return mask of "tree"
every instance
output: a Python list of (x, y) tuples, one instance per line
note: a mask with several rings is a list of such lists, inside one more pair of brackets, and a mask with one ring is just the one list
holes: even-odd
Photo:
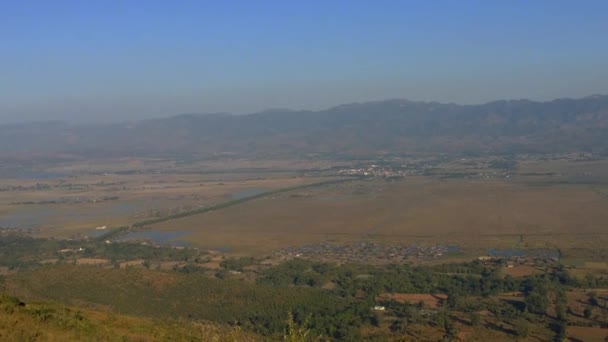
[(526, 308), (528, 312), (538, 314), (545, 314), (548, 306), (548, 301), (546, 295), (536, 292), (532, 292), (526, 299)]
[(556, 314), (556, 318), (559, 320), (566, 320), (567, 317), (566, 312), (565, 306), (560, 302), (557, 302), (555, 306)]
[(406, 322), (402, 319), (397, 319), (399, 320), (395, 320), (391, 323), (390, 330), (394, 333), (403, 333), (407, 330), (407, 326)]
[(597, 286), (595, 277), (591, 274), (587, 274), (585, 277), (585, 285), (588, 287), (593, 288)]
[(284, 342), (307, 342), (313, 340), (310, 334), (310, 330), (308, 329), (309, 321), (309, 317), (305, 320), (299, 325), (296, 324), (292, 312), (288, 312), (288, 317), (286, 323), (287, 323), (286, 330), (284, 337)]
[(555, 303), (556, 317), (559, 320), (565, 321), (567, 318), (566, 312), (567, 300), (565, 292), (562, 287), (558, 285), (557, 287)]
[(548, 297), (549, 289), (550, 285), (548, 279), (544, 278), (530, 278), (523, 284), (523, 288), (526, 299), (526, 310), (531, 313), (545, 315), (549, 302)]
[(592, 316), (593, 312), (593, 307), (589, 306), (586, 306), (583, 313), (584, 317), (588, 319), (589, 318)]
[(478, 312), (472, 312), (470, 315), (470, 321), (472, 326), (476, 327), (480, 325), (481, 318)]
[(450, 341), (454, 339), (457, 335), (457, 331), (453, 323), (448, 311), (443, 310), (437, 314), (434, 318), (434, 323), (438, 325), (444, 327), (445, 333), (443, 340)]
[(376, 327), (378, 327), (380, 324), (380, 317), (375, 313), (374, 313), (369, 316), (369, 318), (370, 324)]
[(560, 342), (565, 340), (567, 334), (566, 333), (567, 325), (565, 321), (559, 321), (559, 322), (555, 324), (555, 334), (556, 332), (554, 339), (555, 342)]
[(522, 319), (522, 320), (517, 321), (515, 325), (515, 331), (517, 336), (523, 338), (527, 337), (529, 333), (529, 325), (527, 321)]
[(460, 297), (460, 295), (455, 291), (449, 291), (448, 298), (447, 296), (446, 303), (446, 307), (452, 309), (456, 308), (459, 304), (461, 300)]
[(600, 303), (598, 303), (597, 293), (595, 292), (590, 292), (589, 295), (589, 303), (594, 306), (596, 306)]

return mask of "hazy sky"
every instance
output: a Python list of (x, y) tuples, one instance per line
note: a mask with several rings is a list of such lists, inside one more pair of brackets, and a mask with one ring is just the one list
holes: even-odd
[(114, 1), (0, 0), (0, 122), (58, 119), (77, 121), (106, 121), (221, 111), (242, 113), (275, 107), (318, 109), (347, 102), (397, 98), (474, 103), (503, 98), (549, 99), (559, 97), (579, 97), (597, 93), (608, 93), (608, 1), (509, 0), (499, 1), (380, 1), (376, 0), (266, 1), (171, 1), (131, 0)]

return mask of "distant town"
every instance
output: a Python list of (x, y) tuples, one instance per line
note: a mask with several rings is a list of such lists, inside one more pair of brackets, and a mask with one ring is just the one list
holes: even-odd
[(326, 242), (320, 242), (320, 243), (282, 249), (275, 252), (275, 256), (290, 258), (304, 258), (318, 260), (330, 260), (344, 263), (349, 262), (359, 262), (377, 264), (394, 263), (429, 260), (441, 257), (447, 253), (459, 251), (459, 247), (455, 246), (436, 245), (430, 246), (403, 245), (387, 244), (372, 242), (361, 242), (344, 245), (339, 245)]

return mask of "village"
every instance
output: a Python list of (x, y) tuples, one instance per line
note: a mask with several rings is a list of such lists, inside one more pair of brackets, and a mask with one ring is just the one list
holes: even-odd
[(524, 266), (545, 268), (554, 266), (558, 264), (560, 255), (559, 251), (553, 250), (543, 250), (545, 249), (533, 250), (505, 249), (501, 250), (497, 249), (490, 249), (487, 255), (478, 257), (477, 260), (486, 265), (501, 263), (507, 268), (510, 269), (517, 267)]
[(339, 169), (335, 174), (342, 176), (357, 176), (370, 177), (393, 178), (401, 178), (406, 176), (415, 174), (414, 170), (406, 170), (406, 164), (399, 167), (381, 167), (372, 163), (371, 165), (362, 167), (349, 168)]
[(347, 245), (338, 245), (325, 242), (320, 243), (282, 249), (274, 252), (275, 256), (287, 258), (303, 258), (326, 261), (331, 261), (343, 263), (350, 262), (377, 264), (381, 264), (422, 261), (435, 259), (443, 256), (448, 253), (458, 251), (459, 247), (453, 246), (435, 245), (431, 246), (401, 245), (387, 244), (372, 242), (360, 242)]

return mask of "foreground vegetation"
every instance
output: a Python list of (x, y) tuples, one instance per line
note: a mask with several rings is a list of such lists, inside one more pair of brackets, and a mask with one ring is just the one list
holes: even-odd
[(49, 302), (25, 303), (15, 297), (0, 293), (0, 340), (5, 341), (194, 341), (254, 341), (259, 339), (255, 336), (250, 334), (246, 334), (235, 328), (231, 328), (211, 323), (199, 323), (183, 321), (153, 320), (116, 314), (114, 313), (80, 308), (76, 309)]
[[(570, 328), (597, 329), (598, 337), (608, 329), (607, 299), (608, 279), (600, 277), (574, 278), (559, 264), (543, 273), (517, 278), (503, 275), (501, 261), (483, 264), (478, 262), (432, 266), (397, 265), (381, 266), (359, 265), (337, 265), (296, 259), (277, 266), (257, 269), (255, 280), (245, 280), (237, 270), (231, 275), (220, 270), (215, 273), (225, 278), (210, 277), (206, 268), (189, 266), (171, 271), (157, 271), (141, 268), (125, 268), (64, 265), (47, 266), (10, 275), (3, 280), (6, 291), (28, 300), (52, 300), (71, 306), (87, 308), (104, 308), (116, 314), (124, 314), (167, 322), (215, 322), (275, 340), (283, 338), (286, 332), (286, 313), (291, 312), (291, 327), (314, 340), (359, 340), (396, 339), (406, 337), (416, 340), (456, 339), (461, 337), (519, 339), (534, 336), (543, 340), (564, 340)], [(251, 266), (252, 260), (228, 260), (223, 265), (223, 270), (243, 269)], [(33, 306), (14, 304), (19, 315), (30, 313)], [(98, 330), (75, 327), (94, 335)], [(573, 294), (581, 294), (574, 300)]]
[[(459, 340), (560, 340), (602, 341), (608, 333), (608, 278), (602, 219), (605, 215), (606, 182), (566, 176), (539, 175), (535, 162), (511, 163), (507, 160), (475, 161), (462, 159), (445, 169), (423, 166), (412, 168), (428, 176), (403, 179), (365, 178), (292, 186), (241, 199), (229, 200), (191, 210), (182, 210), (133, 224), (94, 238), (54, 239), (37, 238), (7, 230), (0, 233), (0, 285), (3, 295), (0, 322), (0, 340), (245, 340), (249, 339), (303, 341), (413, 340), (418, 341)], [(284, 253), (271, 253), (281, 247), (305, 244), (315, 239), (341, 247), (364, 240), (379, 257), (371, 260), (347, 259), (308, 256), (291, 249)], [(113, 238), (135, 225), (160, 231), (185, 230), (195, 235), (189, 248), (151, 245), (155, 242), (116, 243)], [(460, 250), (394, 261), (390, 249), (374, 248), (389, 239), (396, 245), (454, 243)], [(518, 250), (550, 249), (559, 256), (518, 263), (504, 257), (485, 258), (490, 247)], [(259, 253), (230, 251), (239, 244)], [(212, 248), (228, 246), (221, 252)], [(466, 191), (468, 201), (460, 201)], [(207, 244), (195, 244), (197, 238)], [(440, 234), (446, 241), (436, 241)]]

